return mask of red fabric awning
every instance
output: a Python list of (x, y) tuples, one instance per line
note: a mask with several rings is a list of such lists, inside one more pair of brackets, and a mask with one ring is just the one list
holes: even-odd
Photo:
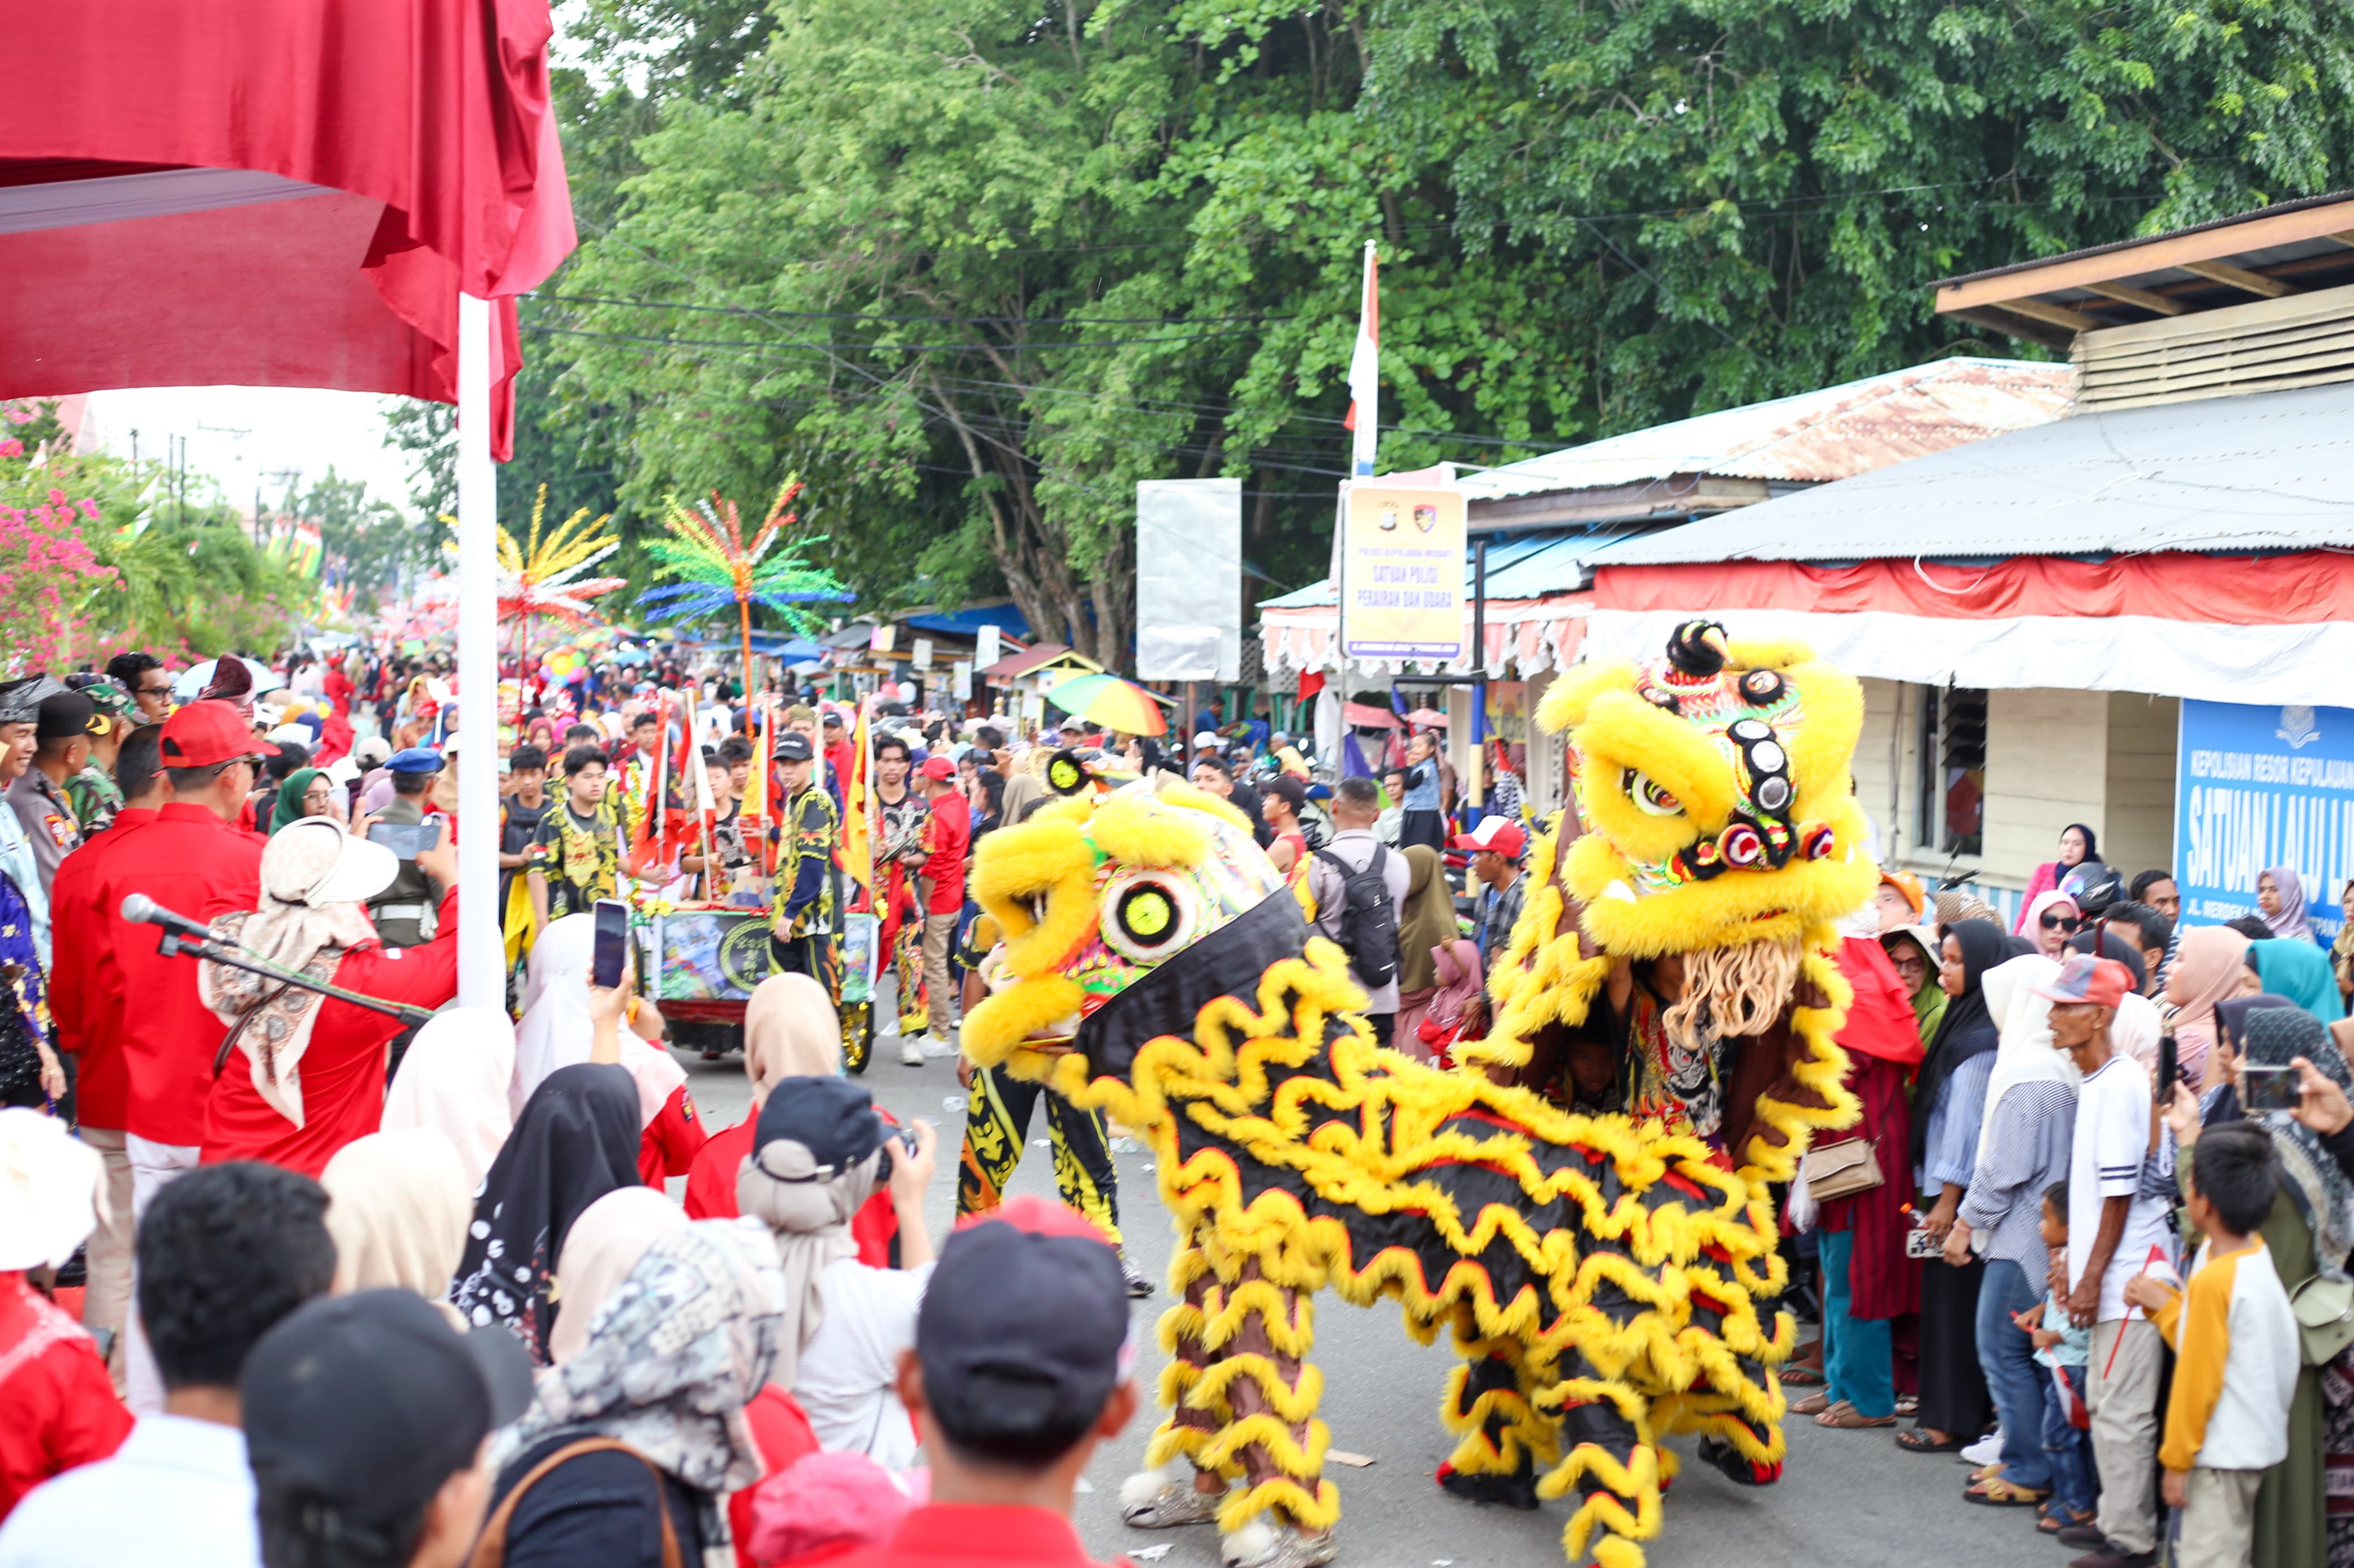
[[(227, 384), (319, 387), (455, 401), (457, 296), (461, 290), (498, 301), (493, 451), (512, 452), (512, 376), (521, 363), (512, 297), (541, 283), (577, 242), (546, 77), (549, 17), (545, 0), (79, 0), (22, 8), (9, 19), (7, 56), (18, 88), (0, 101), (0, 397), (47, 396), (138, 386)], [(252, 170), (314, 190), (184, 177), (188, 170)]]
[(2020, 556), (1985, 566), (1950, 566), (1883, 559), (1838, 567), (1763, 560), (1598, 567), (1593, 595), (1596, 611), (1782, 609), (1819, 614), (1877, 612), (1968, 620), (2032, 616), (2091, 619), (2132, 616), (2244, 626), (2274, 626), (2354, 620), (2354, 557), (2327, 550), (2268, 556), (2159, 553), (2093, 562), (2050, 556)]

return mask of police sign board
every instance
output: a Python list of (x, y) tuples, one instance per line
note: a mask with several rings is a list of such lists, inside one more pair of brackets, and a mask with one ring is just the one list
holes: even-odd
[(2297, 874), (2315, 929), (2333, 938), (2342, 921), (2339, 894), (2354, 872), (2354, 708), (2239, 705), (2186, 699), (2181, 703), (2176, 805), (2174, 866), (2187, 922), (2214, 923), (2257, 912), (2256, 880), (2265, 870), (2285, 865)]

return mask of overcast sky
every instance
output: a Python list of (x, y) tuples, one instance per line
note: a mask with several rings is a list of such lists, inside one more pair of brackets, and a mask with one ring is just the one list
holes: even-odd
[(212, 387), (123, 390), (92, 394), (88, 418), (101, 448), (122, 456), (133, 456), (134, 429), (139, 458), (164, 459), (169, 435), (186, 438), (188, 471), (215, 478), (228, 503), (249, 510), (259, 479), (267, 506), (275, 506), (285, 492), (288, 470), (300, 475), (293, 482), (304, 489), (333, 467), (341, 477), (362, 479), (376, 495), (408, 509), (409, 483), (405, 456), (384, 444), (385, 409), (406, 400), (375, 394), (268, 387)]

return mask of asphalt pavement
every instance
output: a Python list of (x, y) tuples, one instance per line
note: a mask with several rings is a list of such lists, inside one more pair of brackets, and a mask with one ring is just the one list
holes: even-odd
[[(1779, 1485), (1744, 1489), (1689, 1461), (1691, 1439), (1678, 1439), (1688, 1463), (1665, 1501), (1663, 1533), (1648, 1547), (1649, 1568), (1868, 1568), (1944, 1562), (1963, 1568), (2061, 1568), (2073, 1554), (2036, 1535), (2031, 1510), (1994, 1510), (1963, 1501), (1965, 1469), (1950, 1456), (1915, 1457), (1895, 1448), (1889, 1431), (1830, 1432), (1801, 1418), (1789, 1423), (1790, 1453)], [(1441, 1381), (1456, 1359), (1442, 1346), (1416, 1345), (1390, 1305), (1356, 1309), (1328, 1291), (1317, 1303), (1315, 1359), (1326, 1376), (1322, 1412), (1335, 1448), (1373, 1457), (1369, 1467), (1327, 1467), (1342, 1499), (1339, 1568), (1539, 1568), (1565, 1562), (1560, 1539), (1568, 1509), (1557, 1501), (1534, 1513), (1464, 1503), (1439, 1491), (1431, 1477), (1454, 1446), (1437, 1416)], [(1127, 1433), (1097, 1452), (1075, 1513), (1088, 1549), (1101, 1558), (1166, 1546), (1157, 1568), (1218, 1568), (1216, 1531), (1207, 1525), (1159, 1532), (1129, 1530), (1119, 1520), (1119, 1485), (1140, 1467), (1144, 1445), (1160, 1417), (1151, 1394), (1165, 1358), (1151, 1330), (1167, 1300), (1165, 1290), (1139, 1303), (1139, 1380), (1147, 1402)], [(862, 1082), (897, 1118), (935, 1121), (941, 1138), (939, 1169), (926, 1212), (937, 1237), (945, 1235), (954, 1213), (954, 1164), (964, 1118), (951, 1056), (903, 1066), (896, 1036), (882, 1038)], [(1164, 1276), (1174, 1237), (1155, 1188), (1150, 1152), (1132, 1143), (1116, 1150), (1124, 1233), (1135, 1258), (1156, 1281)], [(740, 1121), (749, 1102), (739, 1054), (711, 1064), (681, 1053), (698, 1107), (715, 1129)], [(1054, 1195), (1042, 1112), (1012, 1192)]]

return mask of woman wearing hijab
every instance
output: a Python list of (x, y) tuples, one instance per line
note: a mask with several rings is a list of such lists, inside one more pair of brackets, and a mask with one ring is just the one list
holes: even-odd
[(1915, 925), (1889, 932), (1881, 938), (1901, 982), (1907, 986), (1919, 1044), (1924, 1049), (1934, 1040), (1948, 1001), (1938, 978), (1941, 967), (1939, 933), (1934, 927)]
[[(1940, 981), (1949, 999), (1936, 1035), (1925, 1054), (1913, 1097), (1910, 1156), (1927, 1215), (1923, 1227), (1942, 1246), (1976, 1168), (1978, 1136), (2000, 1034), (1982, 990), (1984, 975), (2013, 956), (2009, 943), (1998, 926), (1966, 920), (1942, 930)], [(1915, 1429), (1897, 1436), (1898, 1446), (1918, 1453), (1953, 1452), (1970, 1441), (1985, 1424), (1989, 1404), (1976, 1346), (1977, 1308), (1984, 1265), (1974, 1258), (1958, 1266), (1933, 1260), (1925, 1265), (1920, 1287), (1919, 1399)]]
[(419, 1031), (404, 1055), (386, 1099), (381, 1126), (386, 1131), (427, 1128), (440, 1134), (458, 1154), (469, 1196), (477, 1191), (514, 1126), (508, 1097), (514, 1055), (514, 1029), (503, 1007), (468, 1007), (442, 1009)]
[[(754, 1150), (738, 1173), (738, 1201), (743, 1215), (759, 1219), (773, 1234), (784, 1277), (775, 1382), (794, 1393), (825, 1448), (864, 1452), (889, 1469), (906, 1469), (916, 1458), (917, 1436), (893, 1387), (897, 1355), (913, 1346), (916, 1320), (934, 1255), (922, 1213), (923, 1193), (933, 1173), (935, 1138), (928, 1125), (917, 1124), (912, 1145), (880, 1118), (864, 1089), (842, 1077), (787, 1078), (775, 1085), (758, 1117)], [(850, 1221), (877, 1191), (887, 1191), (898, 1213), (904, 1270), (878, 1269), (859, 1263)]]
[(662, 1568), (666, 1559), (685, 1568), (734, 1568), (737, 1560), (724, 1497), (759, 1480), (765, 1462), (745, 1410), (770, 1376), (779, 1335), (776, 1249), (758, 1225), (741, 1220), (696, 1222), (653, 1235), (618, 1284), (596, 1305), (585, 1344), (540, 1378), (531, 1408), (496, 1441), (493, 1457), (498, 1471), (483, 1539), (503, 1542), (505, 1568)]
[[(199, 995), (230, 1033), (208, 1102), (202, 1162), (260, 1160), (315, 1178), (340, 1148), (379, 1128), (383, 1110), (388, 1044), (404, 1024), (396, 1017), (206, 960), (198, 969)], [(440, 932), (433, 940), (391, 958), (379, 944), (362, 901), (389, 884), (398, 863), (387, 848), (348, 834), (334, 821), (306, 817), (272, 837), (260, 864), (260, 908), (215, 922), (232, 942), (280, 967), (371, 997), (432, 1010), (451, 1000), (456, 991), (458, 931), (454, 854), (445, 844), (418, 856), (451, 890), (442, 899)]]
[[(612, 1298), (657, 1239), (689, 1226), (691, 1217), (662, 1194), (642, 1186), (617, 1190), (592, 1204), (575, 1224), (558, 1261), (557, 1277), (567, 1307), (549, 1340), (552, 1365), (562, 1369), (588, 1347), (600, 1308)], [(764, 1478), (773, 1478), (821, 1446), (807, 1418), (789, 1393), (769, 1380), (749, 1400), (744, 1411), (764, 1465)], [(727, 1510), (739, 1568), (754, 1568), (748, 1546), (752, 1536), (754, 1489), (747, 1486), (729, 1494)]]
[[(2289, 1290), (2317, 1274), (2332, 1281), (2347, 1278), (2346, 1259), (2354, 1246), (2354, 1184), (2329, 1155), (2318, 1137), (2288, 1111), (2264, 1111), (2253, 1117), (2271, 1133), (2284, 1179), (2260, 1233), (2279, 1277)], [(2324, 1464), (2329, 1444), (2317, 1367), (2300, 1366), (2288, 1421), (2288, 1457), (2265, 1473), (2255, 1501), (2253, 1561), (2263, 1563), (2321, 1563), (2330, 1560)], [(2299, 1056), (2341, 1087), (2354, 1085), (2354, 1077), (2321, 1021), (2301, 1009), (2250, 1007), (2242, 1014), (2244, 1065), (2284, 1067)], [(2195, 1146), (2201, 1128), (2186, 1098), (2178, 1100), (2168, 1121), (2178, 1141), (2177, 1169), (2185, 1181), (2195, 1181)], [(2217, 1107), (2222, 1120), (2239, 1108), (2235, 1093)]]
[(343, 1148), (329, 1162), (320, 1179), (330, 1198), (325, 1222), (338, 1255), (332, 1291), (339, 1295), (373, 1288), (405, 1288), (437, 1302), (444, 1301), (464, 1250), (472, 1210), (472, 1190), (456, 1150), (437, 1130), (413, 1128), (373, 1133)]
[(2256, 890), (2259, 913), (2275, 938), (2318, 945), (2318, 939), (2311, 926), (2300, 880), (2293, 868), (2280, 865), (2260, 873)]
[[(773, 1085), (789, 1078), (840, 1076), (843, 1068), (840, 1023), (826, 989), (811, 976), (794, 973), (771, 976), (756, 988), (746, 1007), (744, 1067), (750, 1085), (751, 1105), (742, 1123), (710, 1137), (688, 1172), (684, 1211), (692, 1218), (732, 1218), (738, 1214), (737, 1190), (739, 1171), (752, 1150), (757, 1122)], [(886, 1193), (878, 1193), (853, 1219), (859, 1260), (874, 1267), (889, 1267), (896, 1222)]]
[(2060, 833), (2056, 861), (2038, 865), (2032, 874), (2022, 901), (2022, 914), (2012, 934), (2033, 936), (2029, 919), (2033, 901), (2044, 893), (2059, 888), (2063, 879), (2084, 863), (2099, 860), (2094, 829), (2084, 823), (2070, 823)]
[(333, 818), (334, 783), (323, 769), (305, 767), (292, 772), (278, 789), (268, 831), (274, 835), (296, 821), (313, 818)]
[(2346, 1015), (2327, 955), (2311, 941), (2296, 938), (2280, 938), (2252, 942), (2246, 958), (2265, 993), (2285, 996), (2327, 1024)]
[(2000, 1037), (1988, 1092), (1973, 1176), (1944, 1248), (1946, 1261), (1967, 1260), (1974, 1234), (1984, 1234), (1984, 1268), (1976, 1328), (1978, 1354), (2005, 1435), (1999, 1470), (1967, 1490), (1969, 1499), (1989, 1505), (2035, 1507), (2050, 1497), (2053, 1472), (2042, 1443), (2046, 1401), (2054, 1393), (2049, 1372), (2034, 1360), (2034, 1344), (2013, 1319), (2043, 1302), (2047, 1292), (2050, 1253), (2041, 1236), (2042, 1194), (2052, 1183), (2067, 1180), (2072, 1156), (2079, 1071), (2053, 1046), (2048, 998), (2036, 994), (2059, 974), (2059, 964), (2039, 955), (2013, 959), (1988, 972), (1982, 986), (1989, 1013), (2000, 1020)]
[(2059, 890), (2045, 890), (2030, 903), (2021, 919), (2021, 932), (2040, 954), (2056, 960), (2083, 926), (2081, 912), (2073, 898)]
[(1048, 796), (1042, 779), (1033, 772), (1017, 771), (1006, 779), (999, 813), (999, 826), (1010, 826), (1023, 822)]
[[(1919, 1309), (1919, 1270), (1903, 1256), (1910, 1185), (1899, 1175), (1863, 1192), (1821, 1202), (1815, 1226), (1823, 1279), (1822, 1390), (1792, 1404), (1793, 1414), (1814, 1414), (1819, 1425), (1851, 1430), (1893, 1426), (1897, 1419), (1893, 1356), (1893, 1322)], [(1835, 1137), (1865, 1139), (1884, 1174), (1900, 1171), (1906, 1161), (1912, 1129), (1905, 1086), (1924, 1054), (1908, 990), (1876, 936), (1843, 936), (1837, 962), (1854, 996), (1837, 1039), (1849, 1056), (1845, 1083), (1861, 1107), (1858, 1122)]]
[(1437, 989), (1436, 948), (1459, 936), (1453, 900), (1438, 851), (1416, 842), (1404, 850), (1409, 871), (1409, 890), (1398, 915), (1398, 1003), (1393, 1033), (1394, 1043), (1417, 1058), (1427, 1059), (1418, 1029)]
[[(523, 1015), (517, 1029), (514, 1077), (509, 1092), (510, 1103), (519, 1105), (547, 1075), (562, 1066), (588, 1060), (591, 1031), (588, 982), (593, 959), (595, 923), (593, 913), (562, 916), (543, 929), (529, 959)], [(629, 1001), (631, 1027), (620, 1030), (619, 1065), (627, 1069), (638, 1088), (642, 1138), (639, 1164), (645, 1183), (657, 1187), (669, 1178), (686, 1175), (707, 1138), (688, 1090), (685, 1073), (667, 1050), (648, 1043), (637, 1031), (650, 1027), (660, 1033), (660, 1018), (650, 1003), (632, 995)]]
[(1429, 1060), (1451, 1060), (1452, 1046), (1471, 1028), (1479, 1028), (1484, 1008), (1482, 967), (1476, 944), (1458, 935), (1436, 947), (1433, 951), (1435, 986), (1417, 1028), (1417, 1035)]
[(2215, 1003), (2259, 989), (2245, 959), (2251, 944), (2246, 937), (2224, 926), (2199, 926), (2183, 932), (2167, 978), (2164, 998), (2174, 1009), (2173, 1029), (2181, 1079), (2196, 1093), (2209, 1083), (2207, 1063), (2216, 1039)]
[(504, 1325), (523, 1340), (536, 1362), (546, 1364), (549, 1335), (561, 1312), (551, 1292), (553, 1270), (575, 1222), (591, 1204), (615, 1190), (640, 1184), (636, 1162), (640, 1137), (636, 1089), (628, 1074), (612, 1064), (593, 1062), (560, 1068), (543, 1082), (525, 1104), (474, 1202), (467, 1244), (453, 1279), (449, 1298), (472, 1328)]

